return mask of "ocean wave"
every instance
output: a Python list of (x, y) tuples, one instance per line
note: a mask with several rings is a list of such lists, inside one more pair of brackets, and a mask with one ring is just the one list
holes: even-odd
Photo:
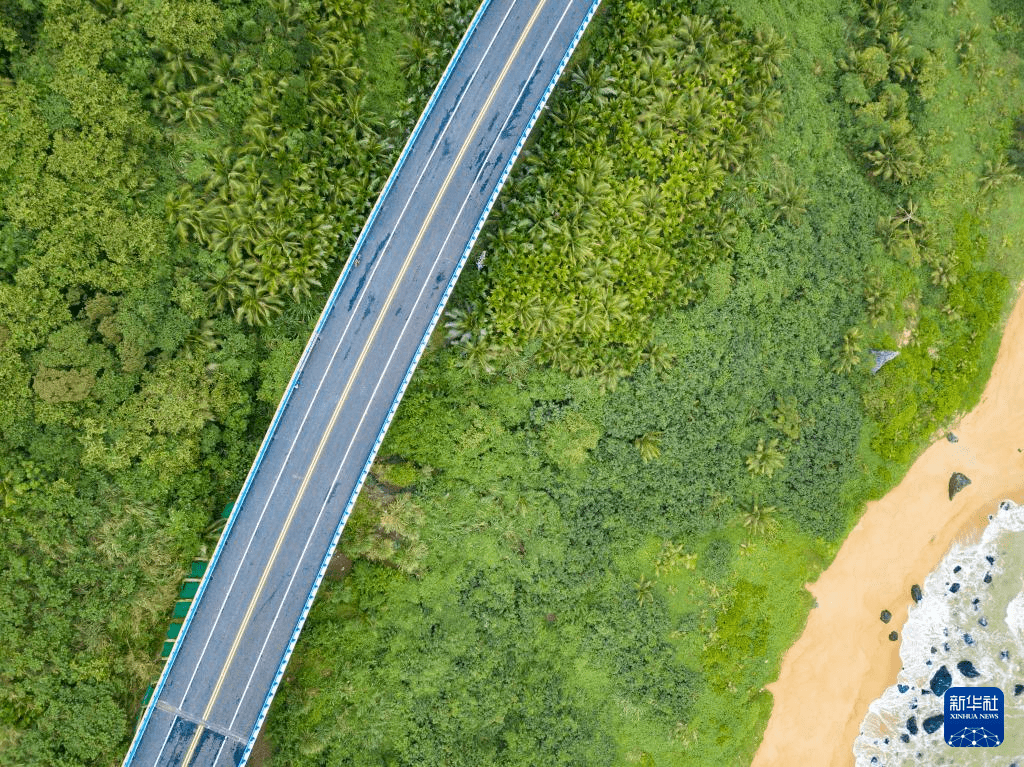
[[(903, 767), (909, 765), (978, 765), (984, 767), (1024, 766), (1024, 553), (1024, 506), (1003, 500), (976, 543), (957, 543), (925, 581), (921, 600), (910, 607), (902, 635), (900, 651), (902, 666), (895, 683), (871, 705), (853, 747), (857, 767)], [(1005, 741), (996, 748), (953, 748), (944, 743), (940, 723), (943, 710), (942, 693), (950, 686), (993, 686), (1002, 689), (1005, 700)]]

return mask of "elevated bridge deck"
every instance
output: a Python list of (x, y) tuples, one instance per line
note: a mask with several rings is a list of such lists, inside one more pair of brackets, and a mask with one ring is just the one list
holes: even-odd
[(484, 0), (390, 177), (323, 312), (276, 413), (123, 764), (133, 767), (236, 767), (247, 760), (345, 522), (398, 403), (493, 202), (546, 99), (600, 0)]

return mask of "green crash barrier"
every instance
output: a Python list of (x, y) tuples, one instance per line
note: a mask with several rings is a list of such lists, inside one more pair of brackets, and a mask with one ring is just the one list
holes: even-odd
[(155, 684), (150, 684), (147, 688), (137, 712), (137, 721), (141, 718), (146, 708), (150, 701), (155, 688)]
[(194, 598), (197, 592), (199, 584), (199, 580), (189, 580), (184, 583), (180, 593), (180, 599), (190, 600)]
[[(179, 597), (174, 606), (172, 613), (172, 622), (169, 627), (159, 656), (163, 659), (168, 658), (172, 651), (182, 627), (182, 621), (186, 616), (207, 568), (208, 561), (197, 559), (191, 562), (189, 572), (182, 586)], [(143, 714), (155, 689), (151, 684), (147, 689), (139, 710), (139, 718)], [(234, 503), (230, 503), (225, 508), (221, 517), (226, 518), (230, 513)]]

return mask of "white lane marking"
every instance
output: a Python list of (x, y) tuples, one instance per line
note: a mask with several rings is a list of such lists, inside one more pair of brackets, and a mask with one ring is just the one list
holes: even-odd
[[(349, 315), (345, 325), (298, 427), (296, 434), (288, 449), (264, 503), (242, 555), (241, 560), (230, 581), (213, 624), (205, 640), (189, 681), (181, 695), (180, 705), (182, 706), (194, 682), (227, 603), (234, 589), (243, 564), (247, 562), (249, 552), (294, 449), (297, 444), (310, 414), (314, 411), (317, 397), (333, 366), (338, 353), (346, 340), (349, 329), (363, 301), (369, 294), (369, 285), (383, 259), (377, 258), (365, 281), (363, 290)], [(429, 154), (382, 250), (386, 250), (407, 210), (416, 191), (430, 167), (434, 155), (443, 144), (443, 138), (453, 123), (456, 114), (480, 70), (518, 0), (513, 0), (476, 66), (452, 109), (451, 114)]]
[(172, 716), (170, 725), (168, 729), (168, 732), (154, 762), (154, 765), (159, 765), (164, 750), (170, 741), (170, 737), (173, 732), (174, 722), (179, 717)]
[(220, 757), (224, 747), (228, 743), (227, 738), (222, 737), (222, 741), (211, 763), (215, 767)]
[[(301, 563), (307, 552), (328, 505), (325, 499), (308, 534), (297, 564), (279, 601), (278, 607), (239, 699), (238, 705), (227, 728), (233, 728), (265, 651), (297, 577)], [(475, 189), (494, 150), (513, 117), (510, 113), (504, 121), (494, 140), (488, 148), (483, 162), (472, 180), (469, 194), (465, 197), (429, 270), (412, 307), (419, 306), (424, 293), (433, 281), (433, 274), (470, 199), (476, 196)], [(353, 436), (348, 445), (330, 486), (329, 498), (344, 468), (351, 450), (367, 416), (415, 314), (410, 311), (394, 344), (391, 352), (356, 426), (352, 431)], [(533, 65), (534, 70), (548, 49), (569, 10), (567, 5)], [(530, 77), (520, 89), (514, 103), (519, 103), (530, 84)]]

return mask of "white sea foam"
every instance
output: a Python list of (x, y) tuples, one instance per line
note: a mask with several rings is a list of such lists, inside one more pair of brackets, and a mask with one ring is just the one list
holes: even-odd
[[(955, 544), (937, 568), (925, 580), (921, 602), (911, 605), (902, 633), (900, 655), (903, 666), (894, 685), (872, 703), (853, 747), (857, 767), (902, 767), (912, 765), (977, 765), (983, 767), (1024, 767), (1024, 694), (1015, 694), (1016, 687), (1024, 682), (1024, 506), (1004, 500), (976, 543)], [(952, 686), (993, 686), (1002, 689), (1005, 699), (1005, 741), (997, 748), (952, 748), (943, 741), (941, 726), (931, 734), (924, 732), (924, 722), (942, 714), (942, 697), (932, 693), (930, 683), (943, 666), (949, 673)], [(957, 667), (963, 660), (972, 663), (979, 676), (967, 679)]]

